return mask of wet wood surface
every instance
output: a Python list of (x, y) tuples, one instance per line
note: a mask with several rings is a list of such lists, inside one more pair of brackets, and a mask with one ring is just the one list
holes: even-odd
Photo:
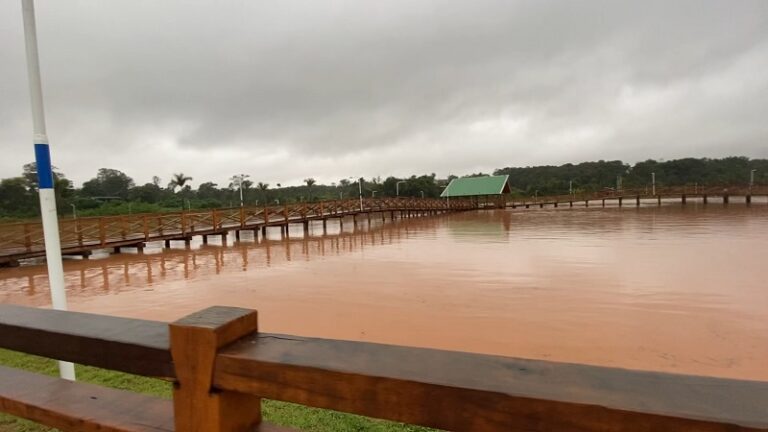
[(217, 357), (214, 386), (248, 392), (264, 397), (410, 423), (452, 430), (575, 430), (608, 431), (693, 430), (704, 431), (768, 430), (768, 383), (638, 371), (385, 345), (276, 335), (259, 334), (244, 339), (223, 350)]
[[(768, 431), (768, 382), (749, 381), (641, 371), (398, 346), (261, 333), (256, 333), (256, 312), (238, 308), (213, 307), (178, 321), (169, 325), (157, 322), (4, 305), (0, 307), (0, 347), (108, 368), (154, 376), (180, 376), (180, 390), (188, 383), (194, 394), (181, 412), (189, 414), (222, 394), (229, 394), (218, 408), (219, 420), (224, 412), (255, 422), (259, 398), (268, 398), (402, 422), (459, 431), (646, 431), (669, 430), (704, 431)], [(1, 410), (69, 430), (91, 430), (87, 423), (103, 416), (120, 427), (124, 413), (110, 411), (130, 404), (147, 409), (141, 415), (161, 417), (156, 411), (171, 410), (169, 401), (150, 403), (141, 396), (86, 386), (4, 368), (0, 374)], [(176, 345), (176, 366), (170, 360), (170, 340)], [(90, 408), (89, 402), (106, 400), (119, 401)]]
[(0, 409), (4, 412), (57, 428), (64, 431), (134, 432), (161, 432), (174, 430), (171, 401), (124, 391), (83, 383), (77, 383), (0, 366)]
[(167, 323), (74, 312), (67, 312), (3, 304), (0, 307), (0, 347), (41, 356), (146, 376), (169, 378), (175, 376), (170, 351), (170, 343)]

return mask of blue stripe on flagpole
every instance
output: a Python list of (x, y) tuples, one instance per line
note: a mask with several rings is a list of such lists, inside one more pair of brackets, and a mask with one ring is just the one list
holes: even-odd
[(38, 144), (34, 144), (37, 173), (39, 186), (40, 189), (52, 189), (54, 185), (50, 155), (49, 146), (48, 144)]

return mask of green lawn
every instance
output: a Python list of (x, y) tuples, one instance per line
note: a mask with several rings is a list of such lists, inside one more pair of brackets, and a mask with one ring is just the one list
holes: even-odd
[[(389, 432), (420, 431), (430, 431), (431, 429), (378, 420), (326, 410), (315, 409), (293, 404), (275, 401), (265, 400), (263, 404), (263, 414), (265, 419), (275, 424), (307, 431), (339, 431), (343, 432), (362, 431)], [(111, 387), (167, 398), (171, 398), (171, 384), (165, 381), (85, 366), (78, 365), (76, 369), (78, 380)], [(0, 364), (49, 375), (57, 375), (58, 371), (55, 361), (48, 359), (0, 349)], [(0, 432), (37, 432), (54, 430), (25, 420), (15, 418), (4, 414), (0, 414)]]

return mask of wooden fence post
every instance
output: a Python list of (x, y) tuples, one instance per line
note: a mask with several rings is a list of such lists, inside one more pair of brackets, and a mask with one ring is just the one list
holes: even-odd
[(99, 236), (101, 246), (106, 244), (106, 229), (103, 216), (98, 220), (99, 232)]
[(29, 251), (30, 253), (32, 244), (31, 235), (30, 224), (25, 224), (23, 225), (24, 235), (24, 240), (25, 248), (28, 253)]
[(174, 386), (173, 396), (175, 427), (176, 432), (233, 432), (248, 431), (261, 422), (260, 397), (235, 392), (214, 390), (212, 386), (214, 364), (218, 350), (244, 336), (257, 331), (257, 311), (238, 308), (214, 306), (187, 316), (169, 325), (172, 356), (177, 380)]

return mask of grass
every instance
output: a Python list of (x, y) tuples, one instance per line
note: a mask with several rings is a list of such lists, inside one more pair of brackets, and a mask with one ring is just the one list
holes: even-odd
[[(379, 420), (327, 410), (316, 409), (278, 401), (264, 400), (262, 405), (264, 419), (272, 423), (305, 431), (313, 431), (317, 432), (328, 431), (350, 432), (361, 431), (386, 432), (426, 432), (432, 429)], [(95, 384), (166, 398), (171, 398), (171, 384), (166, 381), (85, 366), (77, 365), (76, 369), (78, 380)], [(0, 364), (39, 373), (50, 375), (58, 375), (58, 369), (55, 361), (40, 357), (0, 349)], [(54, 431), (54, 429), (0, 413), (0, 432), (33, 432)]]

